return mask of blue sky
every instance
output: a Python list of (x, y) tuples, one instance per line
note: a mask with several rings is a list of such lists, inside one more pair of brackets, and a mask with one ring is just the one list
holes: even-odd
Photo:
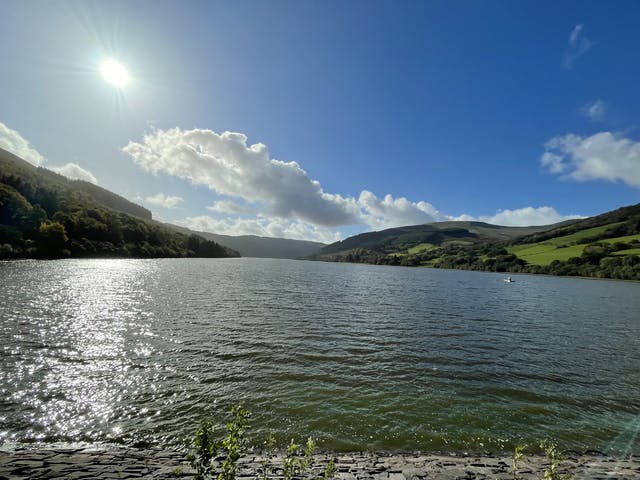
[[(449, 219), (475, 219), (509, 225), (552, 223), (571, 216), (588, 216), (640, 201), (640, 65), (639, 2), (384, 1), (158, 1), (48, 2), (3, 0), (0, 4), (0, 144), (43, 166), (93, 181), (151, 209), (155, 218), (216, 233), (249, 234), (330, 241), (363, 231)], [(99, 67), (109, 57), (122, 63), (129, 72), (130, 82), (122, 88), (105, 81)]]

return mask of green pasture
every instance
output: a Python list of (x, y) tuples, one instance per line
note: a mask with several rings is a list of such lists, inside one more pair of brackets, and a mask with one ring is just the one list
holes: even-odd
[(584, 249), (585, 245), (557, 246), (546, 242), (534, 244), (518, 245), (506, 248), (508, 252), (513, 254), (524, 260), (528, 263), (534, 265), (548, 265), (554, 260), (565, 261), (572, 257), (579, 257)]
[[(565, 261), (572, 257), (579, 257), (582, 253), (587, 244), (575, 244), (579, 241), (602, 233), (608, 229), (620, 223), (615, 223), (583, 230), (569, 235), (554, 238), (537, 243), (511, 246), (507, 248), (508, 252), (513, 254), (524, 260), (531, 265), (548, 265), (555, 260)], [(640, 240), (640, 234), (626, 236), (607, 239), (600, 241), (612, 244), (618, 242), (628, 242), (635, 239)], [(617, 252), (618, 255), (637, 254), (632, 252), (640, 249), (632, 249), (623, 251), (628, 253)]]
[(636, 248), (632, 249), (622, 250), (615, 252), (611, 253), (611, 255), (618, 256), (635, 255), (639, 255), (640, 257), (640, 248)]
[(408, 249), (406, 253), (413, 255), (413, 254), (417, 254), (434, 249), (434, 248), (438, 248), (438, 246), (430, 243), (422, 243)]
[(601, 240), (602, 241), (600, 242), (613, 244), (618, 242), (627, 243), (633, 240), (637, 240), (640, 241), (640, 234), (633, 234), (635, 235), (630, 235), (626, 236)]

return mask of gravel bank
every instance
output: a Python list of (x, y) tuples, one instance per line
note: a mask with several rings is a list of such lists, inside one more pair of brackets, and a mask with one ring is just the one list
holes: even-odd
[[(76, 448), (57, 448), (43, 449), (18, 448), (0, 451), (0, 479), (65, 479), (186, 479), (192, 477), (193, 471), (185, 460), (183, 452), (173, 451), (118, 448), (110, 449)], [(461, 479), (468, 480), (482, 479), (513, 480), (510, 456), (462, 456), (368, 453), (332, 454), (319, 454), (315, 456), (315, 472), (322, 472), (329, 459), (335, 458), (336, 480), (450, 480)], [(640, 459), (636, 457), (622, 459), (600, 455), (568, 455), (561, 468), (562, 473), (572, 473), (575, 480), (626, 479), (640, 479)], [(523, 462), (518, 473), (518, 479), (528, 480), (541, 478), (546, 467), (544, 457), (533, 456)], [(240, 461), (239, 480), (257, 479), (260, 475), (262, 458), (258, 455), (248, 455)], [(276, 468), (275, 475), (269, 477), (281, 479), (282, 471)]]

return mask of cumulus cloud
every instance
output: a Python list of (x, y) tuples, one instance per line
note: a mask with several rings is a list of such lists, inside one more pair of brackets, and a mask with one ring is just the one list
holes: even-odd
[(569, 36), (568, 43), (563, 60), (563, 66), (568, 69), (572, 68), (575, 61), (589, 51), (594, 44), (590, 39), (588, 39), (584, 33), (584, 26), (580, 24), (574, 27)]
[(444, 220), (447, 218), (439, 212), (429, 203), (422, 201), (416, 203), (410, 201), (403, 197), (393, 199), (392, 195), (386, 195), (382, 200), (371, 192), (364, 190), (360, 195), (357, 203), (361, 210), (361, 216), (364, 222), (375, 230), (407, 225), (414, 225)]
[(36, 150), (30, 145), (28, 141), (24, 138), (16, 131), (9, 128), (0, 121), (0, 148), (4, 149), (16, 155), (26, 161), (36, 166), (39, 166), (45, 162), (45, 158)]
[(554, 208), (547, 206), (541, 207), (527, 207), (511, 210), (507, 209), (498, 211), (496, 214), (489, 216), (480, 216), (477, 220), (495, 225), (510, 226), (525, 226), (548, 225), (564, 221), (584, 217), (577, 215), (563, 215), (557, 212)]
[(153, 205), (154, 205), (169, 209), (175, 208), (178, 204), (184, 201), (183, 197), (175, 196), (167, 196), (162, 193), (157, 193), (156, 195), (150, 196), (145, 198), (145, 201)]
[(310, 179), (305, 171), (295, 162), (285, 162), (270, 158), (266, 144), (247, 145), (247, 137), (242, 133), (226, 132), (219, 134), (210, 130), (196, 129), (185, 131), (177, 128), (166, 130), (154, 130), (145, 136), (141, 143), (131, 142), (123, 149), (139, 165), (146, 170), (154, 173), (163, 172), (189, 181), (195, 185), (203, 185), (220, 194), (241, 198), (253, 203), (265, 204), (265, 212), (271, 216), (283, 218), (295, 217), (305, 222), (328, 227), (358, 223), (357, 206), (353, 200), (324, 192), (318, 181)]
[(545, 151), (541, 158), (541, 164), (554, 174), (558, 174), (565, 178), (581, 181), (596, 180), (621, 181), (632, 187), (640, 187), (640, 143), (614, 134), (610, 132), (601, 132), (588, 137), (583, 137), (573, 134), (554, 137), (545, 143)]
[(242, 206), (234, 202), (225, 200), (215, 202), (210, 206), (205, 207), (209, 210), (220, 213), (237, 214), (251, 214), (256, 212), (253, 209)]
[[(341, 238), (335, 227), (349, 225), (362, 225), (374, 230), (454, 219), (440, 212), (430, 203), (389, 195), (380, 197), (365, 189), (355, 198), (325, 192), (318, 181), (310, 178), (298, 163), (271, 159), (267, 147), (262, 144), (247, 145), (247, 136), (240, 133), (226, 132), (219, 134), (210, 130), (183, 130), (175, 128), (167, 130), (154, 129), (139, 142), (131, 142), (123, 149), (141, 167), (154, 174), (163, 173), (188, 180), (195, 185), (204, 185), (217, 194), (237, 198), (238, 202), (229, 199), (219, 200), (206, 208), (214, 214), (184, 218), (176, 223), (192, 229), (232, 235), (253, 235), (315, 240), (330, 243)], [(476, 218), (464, 214), (456, 219), (478, 220), (505, 225), (525, 225), (548, 224), (575, 217), (561, 215), (550, 207), (528, 208), (500, 211), (494, 215)], [(549, 151), (549, 168), (562, 169), (563, 159)], [(148, 202), (165, 205), (170, 198), (158, 193), (157, 199), (146, 198)]]
[(279, 218), (270, 218), (261, 216), (251, 219), (216, 219), (206, 215), (202, 216), (190, 217), (174, 222), (195, 231), (202, 231), (227, 235), (254, 235), (267, 237), (317, 241), (324, 243), (332, 243), (341, 239), (342, 235), (327, 228), (317, 226), (304, 222)]
[(603, 101), (599, 99), (582, 107), (581, 112), (587, 117), (593, 121), (599, 121), (603, 120), (605, 113), (606, 105)]
[(60, 167), (51, 167), (51, 170), (73, 180), (82, 180), (94, 184), (98, 184), (96, 177), (89, 171), (81, 167), (75, 163), (68, 163)]

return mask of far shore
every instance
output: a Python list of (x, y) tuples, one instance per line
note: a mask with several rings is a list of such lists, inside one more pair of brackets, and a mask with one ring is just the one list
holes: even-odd
[[(173, 450), (93, 447), (72, 447), (17, 446), (12, 448), (0, 449), (0, 479), (157, 479), (193, 478), (194, 472), (185, 459), (185, 452)], [(358, 453), (321, 453), (315, 455), (311, 475), (305, 478), (315, 478), (323, 472), (330, 459), (335, 461), (335, 480), (426, 480), (430, 479), (451, 480), (481, 480), (485, 479), (513, 480), (512, 457), (505, 455), (487, 455), (481, 456), (461, 454), (456, 455), (409, 453), (362, 452)], [(619, 458), (593, 452), (584, 454), (568, 453), (560, 465), (559, 473), (572, 475), (574, 480), (593, 479), (629, 480), (640, 478), (640, 458), (635, 457)], [(262, 479), (264, 459), (258, 452), (243, 456), (239, 463), (238, 480)], [(530, 480), (542, 478), (549, 462), (542, 456), (534, 455), (522, 461), (516, 473), (519, 480)], [(282, 457), (271, 460), (269, 479), (282, 480)]]

